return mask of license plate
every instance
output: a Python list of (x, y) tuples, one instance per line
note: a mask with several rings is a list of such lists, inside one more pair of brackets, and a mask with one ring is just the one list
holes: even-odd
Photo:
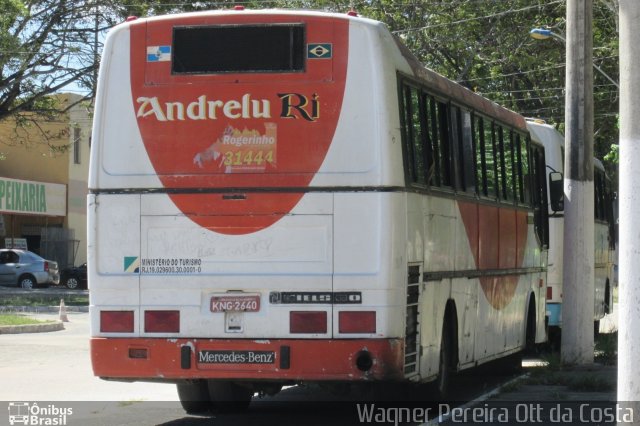
[(219, 295), (217, 296), (212, 296), (211, 299), (210, 308), (211, 312), (225, 312), (229, 311), (248, 312), (256, 312), (260, 310), (260, 295)]

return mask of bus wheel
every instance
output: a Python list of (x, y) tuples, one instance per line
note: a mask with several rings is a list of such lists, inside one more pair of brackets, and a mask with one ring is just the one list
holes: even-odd
[(529, 307), (527, 313), (526, 319), (525, 342), (525, 351), (527, 354), (531, 354), (535, 353), (536, 347), (536, 307), (534, 299), (532, 298), (529, 303)]
[(448, 394), (451, 375), (451, 362), (453, 351), (453, 345), (451, 332), (446, 320), (443, 325), (438, 374), (435, 384), (435, 389), (436, 395), (439, 400), (446, 400)]
[(208, 411), (210, 407), (210, 402), (209, 393), (206, 381), (202, 380), (196, 380), (177, 384), (177, 389), (180, 402), (184, 410), (189, 414), (196, 414)]
[(251, 401), (254, 392), (251, 387), (243, 386), (233, 382), (216, 380), (208, 380), (208, 388), (211, 408), (216, 412), (222, 412), (226, 413), (237, 412), (242, 412), (247, 409)]

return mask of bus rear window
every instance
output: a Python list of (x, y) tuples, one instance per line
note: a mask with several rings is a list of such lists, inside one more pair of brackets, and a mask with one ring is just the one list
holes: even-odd
[(175, 27), (173, 34), (173, 46), (172, 73), (177, 74), (203, 74), (265, 72), (304, 72), (305, 37), (303, 24), (279, 24), (277, 25), (232, 25), (197, 27)]

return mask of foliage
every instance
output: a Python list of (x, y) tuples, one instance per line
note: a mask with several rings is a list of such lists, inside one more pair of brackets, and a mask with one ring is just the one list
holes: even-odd
[[(565, 34), (566, 14), (566, 1), (542, 0), (508, 0), (488, 2), (477, 0), (450, 0), (410, 3), (386, 0), (363, 1), (356, 7), (366, 15), (385, 22), (428, 67), (504, 106), (531, 118), (542, 118), (562, 131), (564, 127), (565, 87), (565, 43), (558, 39), (535, 40), (527, 34), (532, 28), (544, 27), (560, 35)], [(615, 80), (618, 81), (618, 15), (617, 0), (596, 0), (593, 7), (594, 63)], [(594, 154), (601, 159), (610, 151), (610, 145), (618, 140), (617, 115), (619, 94), (616, 86), (594, 69)], [(615, 174), (615, 164), (608, 163), (609, 174)]]
[(88, 11), (86, 4), (77, 4), (67, 1), (37, 0), (0, 0), (11, 5), (12, 13), (3, 15), (1, 27), (0, 42), (0, 119), (12, 115), (27, 119), (22, 113), (29, 111), (49, 115), (55, 112), (56, 108), (45, 97), (80, 79), (88, 72), (94, 68), (94, 54), (86, 48), (90, 43), (90, 35), (83, 26)]
[[(428, 67), (493, 100), (528, 117), (543, 118), (563, 130), (565, 83), (565, 45), (559, 40), (536, 41), (528, 36), (529, 29), (536, 27), (545, 27), (561, 35), (565, 30), (566, 0), (505, 0), (495, 1), (473, 0), (251, 0), (244, 1), (126, 0), (91, 1), (87, 0), (0, 0), (3, 13), (0, 19), (0, 118), (30, 109), (46, 112), (37, 102), (44, 96), (74, 84), (92, 94), (94, 88), (97, 60), (105, 30), (130, 15), (147, 16), (179, 12), (230, 8), (237, 4), (250, 8), (308, 9), (345, 12), (353, 8), (363, 16), (383, 21)], [(593, 5), (593, 30), (594, 62), (617, 82), (618, 75), (618, 0), (594, 0)], [(616, 120), (619, 94), (616, 87), (598, 73), (594, 71), (595, 131), (595, 155), (601, 159), (609, 152), (611, 143), (618, 139)]]
[[(70, 103), (63, 103), (53, 94), (70, 90), (81, 91), (86, 99), (92, 97), (103, 35), (106, 30), (123, 19), (119, 14), (125, 12), (114, 3), (83, 0), (0, 0), (0, 6), (3, 12), (0, 16), (0, 120), (10, 119), (15, 123), (17, 136), (30, 128), (38, 129), (43, 121), (53, 122), (60, 119), (60, 114), (83, 100), (82, 98)], [(48, 143), (52, 151), (59, 147), (48, 142), (56, 137), (43, 131), (38, 133), (40, 142)], [(10, 144), (27, 142), (15, 136), (14, 140), (1, 142)]]
[(618, 164), (619, 162), (619, 144), (611, 144), (609, 153), (608, 153), (604, 156), (604, 160), (610, 163), (614, 164)]

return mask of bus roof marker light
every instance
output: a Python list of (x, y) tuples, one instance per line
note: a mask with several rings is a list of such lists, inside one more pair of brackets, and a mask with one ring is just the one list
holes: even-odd
[(552, 31), (547, 29), (541, 28), (533, 28), (529, 33), (532, 38), (539, 40), (545, 40), (549, 38), (553, 35)]
[(235, 5), (234, 8), (234, 10), (239, 11), (244, 11), (245, 9), (245, 7), (241, 5)]
[(128, 16), (125, 21), (125, 22), (129, 22), (137, 20), (139, 18), (136, 16)]
[(348, 17), (349, 16), (356, 17), (358, 17), (358, 13), (354, 10), (352, 9), (347, 12)]

